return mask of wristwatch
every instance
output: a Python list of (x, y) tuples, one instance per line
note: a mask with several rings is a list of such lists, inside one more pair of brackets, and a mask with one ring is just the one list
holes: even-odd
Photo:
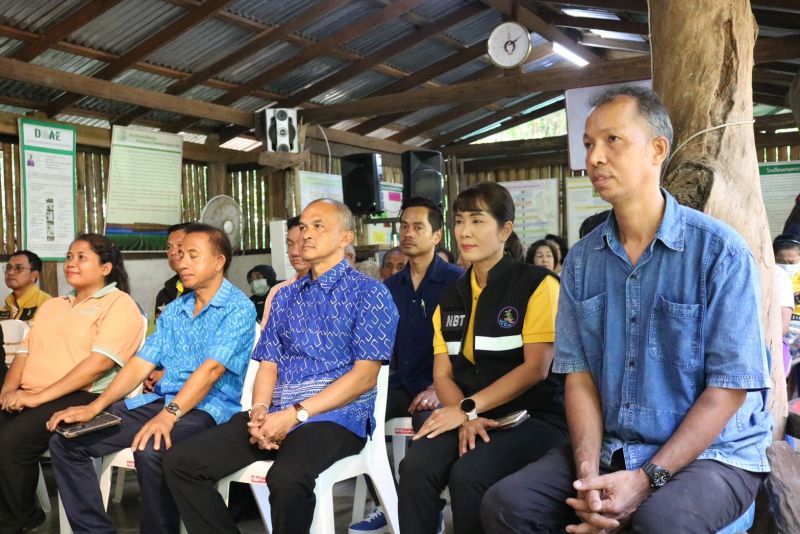
[(296, 411), (296, 418), (299, 423), (303, 423), (307, 421), (309, 417), (308, 411), (299, 403), (296, 403), (292, 405)]
[(670, 480), (671, 476), (670, 472), (666, 469), (647, 461), (642, 468), (650, 480), (650, 486), (655, 489), (662, 487)]
[(478, 414), (476, 409), (476, 405), (473, 399), (469, 398), (464, 398), (460, 403), (460, 408), (464, 413), (467, 417), (467, 420), (470, 421), (474, 420), (478, 418)]
[(176, 417), (176, 422), (180, 420), (183, 414), (183, 413), (178, 404), (174, 402), (170, 402), (164, 409), (169, 413)]

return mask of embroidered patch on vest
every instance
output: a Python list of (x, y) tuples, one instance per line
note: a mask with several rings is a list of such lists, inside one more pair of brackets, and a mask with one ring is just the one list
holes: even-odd
[(519, 316), (517, 309), (512, 306), (506, 306), (499, 311), (498, 318), (498, 324), (503, 328), (512, 328), (518, 322)]

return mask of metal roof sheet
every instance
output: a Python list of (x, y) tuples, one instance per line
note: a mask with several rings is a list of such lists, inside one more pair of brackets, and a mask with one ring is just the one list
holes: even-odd
[(453, 48), (432, 40), (427, 40), (411, 48), (403, 51), (386, 62), (400, 69), (409, 72), (414, 72), (426, 67), (451, 55), (457, 51)]
[(196, 72), (209, 65), (221, 57), (239, 48), (253, 35), (253, 31), (215, 19), (208, 19), (186, 32), (176, 39), (157, 50), (147, 58), (148, 62), (192, 72)]
[(503, 18), (502, 14), (494, 10), (486, 10), (445, 31), (444, 34), (463, 43), (468, 46), (487, 39), (492, 30), (498, 25), (503, 22)]
[(285, 95), (289, 95), (306, 87), (322, 79), (326, 76), (341, 68), (348, 63), (340, 59), (327, 56), (321, 56), (301, 65), (290, 72), (267, 84), (264, 88), (269, 91)]
[(325, 1), (325, 0), (239, 0), (227, 6), (226, 11), (263, 24), (270, 25), (277, 25), (285, 22), (301, 14), (310, 7)]
[(300, 47), (286, 42), (277, 42), (263, 49), (248, 57), (243, 57), (241, 61), (218, 74), (217, 77), (233, 83), (243, 83), (249, 80), (268, 69), (290, 58), (300, 51)]
[(416, 14), (430, 20), (437, 19), (471, 2), (468, 0), (427, 0), (412, 10)]
[(332, 104), (366, 96), (397, 80), (388, 76), (372, 71), (366, 71), (361, 74), (313, 98), (312, 102), (322, 105)]
[(343, 48), (363, 56), (367, 56), (377, 51), (393, 42), (410, 34), (415, 30), (416, 26), (400, 18), (396, 18), (370, 30), (350, 41)]
[(118, 54), (122, 54), (143, 41), (148, 37), (162, 29), (186, 12), (185, 8), (160, 0), (124, 0), (71, 34), (67, 40), (85, 46)]
[(298, 31), (300, 35), (317, 41), (321, 41), (351, 26), (359, 20), (376, 12), (382, 9), (382, 7), (372, 2), (361, 0), (357, 0), (348, 3), (330, 12)]
[(85, 0), (3, 0), (0, 4), (0, 22), (22, 29), (38, 33), (43, 33), (53, 25), (85, 4)]

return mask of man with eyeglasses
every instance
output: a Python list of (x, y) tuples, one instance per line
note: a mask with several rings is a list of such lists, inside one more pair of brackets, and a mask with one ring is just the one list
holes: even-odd
[(39, 256), (32, 252), (26, 250), (22, 250), (14, 253), (4, 267), (5, 275), (5, 284), (12, 291), (6, 298), (4, 304), (0, 310), (0, 320), (17, 319), (28, 322), (32, 320), (38, 307), (52, 297), (37, 286), (42, 267), (42, 261)]

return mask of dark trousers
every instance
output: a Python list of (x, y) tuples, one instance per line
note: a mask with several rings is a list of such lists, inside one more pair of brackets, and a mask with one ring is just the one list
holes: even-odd
[[(113, 404), (107, 411), (123, 418), (120, 425), (71, 439), (56, 435), (50, 440), (50, 449), (55, 477), (70, 525), (75, 533), (111, 533), (116, 532), (113, 522), (104, 509), (98, 479), (92, 460), (130, 447), (136, 433), (150, 420), (163, 410), (165, 404), (161, 400), (132, 410), (127, 409), (123, 401)], [(166, 451), (163, 439), (159, 450), (154, 450), (152, 437), (144, 449), (134, 451), (134, 459), (140, 488), (141, 504), (139, 510), (140, 533), (178, 533), (180, 520), (173, 500), (162, 476), (162, 459)], [(215, 425), (213, 418), (207, 413), (200, 410), (191, 410), (176, 424), (170, 434), (172, 446)]]
[[(714, 533), (731, 523), (744, 513), (754, 500), (764, 474), (750, 472), (711, 460), (696, 460), (674, 475), (666, 485), (655, 491), (640, 505), (633, 518), (631, 528), (632, 532), (653, 534), (696, 533)], [(575, 476), (573, 457), (571, 449), (568, 445), (552, 451), (539, 461), (501, 480), (486, 493), (481, 506), (481, 515), (486, 532), (493, 534), (522, 533), (561, 533), (566, 525), (581, 523), (564, 500), (577, 494), (572, 487)], [(601, 466), (601, 475), (618, 470), (607, 466)]]
[[(401, 388), (388, 390), (388, 394), (385, 418), (386, 422), (395, 418), (412, 417), (412, 427), (416, 433), (431, 414), (432, 410), (410, 413), (407, 409), (416, 396)], [(374, 504), (379, 504), (379, 497), (370, 478), (365, 476), (366, 486)]]
[(164, 459), (165, 478), (174, 497), (188, 532), (215, 534), (239, 532), (215, 484), (224, 477), (256, 461), (274, 461), (267, 475), (267, 483), (270, 493), (271, 516), (275, 534), (301, 534), (309, 531), (316, 503), (314, 489), (317, 476), (340, 459), (357, 454), (367, 442), (340, 425), (330, 422), (310, 423), (299, 427), (288, 434), (277, 451), (262, 450), (249, 443), (248, 414), (244, 412), (236, 415), (227, 423), (203, 433), (171, 449)]
[(44, 426), (54, 413), (71, 406), (82, 405), (92, 401), (98, 395), (82, 391), (78, 391), (35, 408), (12, 413), (0, 411), (0, 533), (17, 532), (35, 518), (37, 514), (35, 495), (38, 478), (38, 463), (41, 455), (47, 450), (51, 432)]
[(454, 430), (431, 439), (423, 438), (413, 443), (400, 466), (399, 503), (399, 516), (401, 531), (418, 534), (434, 534), (438, 527), (438, 516), (444, 504), (439, 495), (449, 485), (455, 532), (459, 534), (482, 533), (479, 511), (481, 500), (486, 490), (499, 480), (541, 457), (549, 450), (567, 442), (568, 434), (563, 424), (537, 417), (532, 417), (517, 427), (506, 431), (490, 432), (490, 443), (485, 443), (478, 436), (475, 449), (458, 458), (458, 429)]

